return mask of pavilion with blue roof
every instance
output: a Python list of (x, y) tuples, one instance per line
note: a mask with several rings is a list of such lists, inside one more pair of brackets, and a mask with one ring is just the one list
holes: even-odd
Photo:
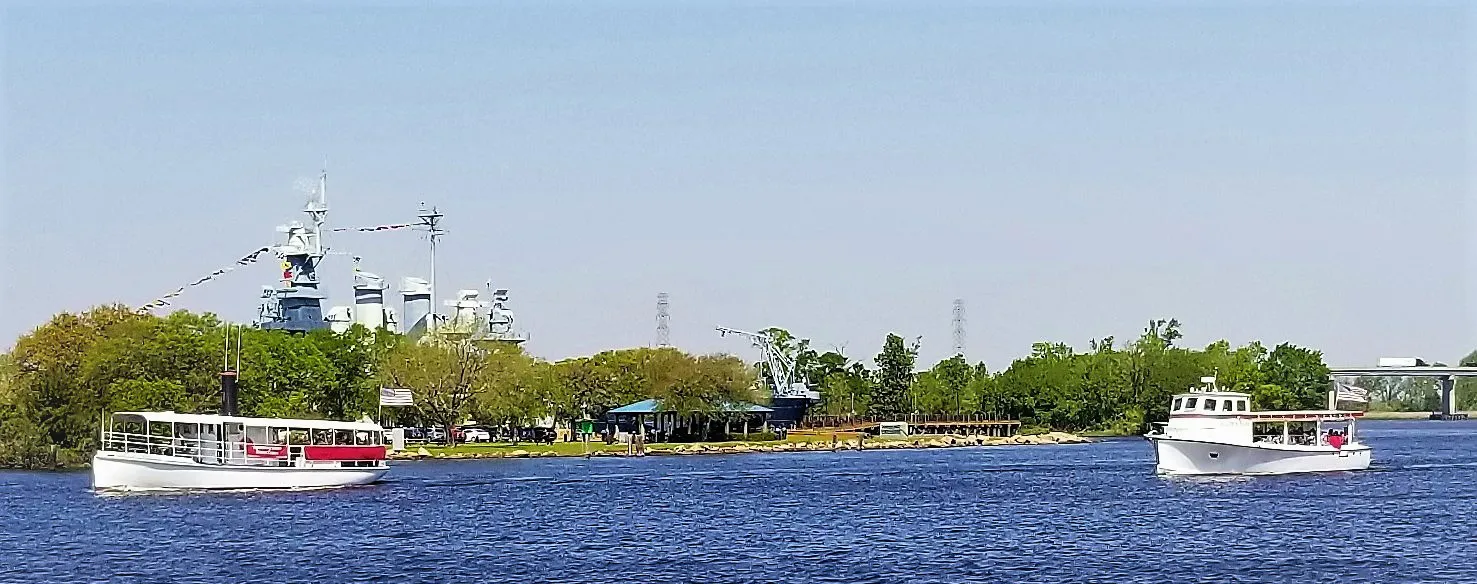
[(609, 410), (606, 417), (623, 431), (645, 434), (655, 433), (657, 442), (672, 440), (707, 440), (715, 422), (722, 421), (724, 434), (731, 434), (736, 426), (742, 429), (742, 434), (748, 434), (751, 429), (768, 430), (768, 421), (774, 410), (765, 406), (748, 403), (734, 403), (721, 405), (716, 412), (681, 412), (663, 408), (660, 399), (647, 399)]

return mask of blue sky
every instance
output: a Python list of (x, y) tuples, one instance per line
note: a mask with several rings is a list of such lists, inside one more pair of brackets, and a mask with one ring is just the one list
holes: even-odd
[[(534, 354), (555, 358), (653, 342), (656, 293), (670, 292), (672, 341), (693, 351), (750, 351), (711, 328), (778, 326), (869, 360), (888, 331), (923, 337), (922, 362), (931, 363), (951, 351), (951, 301), (966, 300), (969, 356), (999, 368), (1041, 339), (1083, 346), (1090, 337), (1132, 338), (1150, 317), (1180, 318), (1189, 343), (1287, 340), (1323, 349), (1332, 363), (1364, 364), (1383, 354), (1455, 359), (1477, 347), (1472, 222), (1474, 12), (1455, 2), (1402, 6), (1122, 3), (524, 3), (419, 8), (338, 4), (236, 8), (21, 6), (3, 11), (3, 241), (0, 330), (5, 345), (55, 312), (115, 301), (138, 305), (277, 239), (274, 226), (300, 217), (294, 183), (329, 163), (331, 224), (353, 226), (413, 220), (418, 201), (436, 203), (448, 215), (438, 271), (439, 296), (492, 281), (509, 289)], [(403, 233), (339, 236), (329, 242), (393, 281), (426, 273), (424, 240)], [(274, 282), (275, 266), (268, 261), (188, 292), (177, 306), (243, 320), (254, 316), (259, 286)], [(349, 303), (349, 261), (335, 256), (323, 268), (334, 303)]]

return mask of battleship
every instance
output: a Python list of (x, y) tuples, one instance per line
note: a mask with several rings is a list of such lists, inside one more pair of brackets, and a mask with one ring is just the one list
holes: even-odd
[[(281, 259), (279, 283), (262, 287), (254, 325), (260, 329), (304, 333), (319, 330), (343, 332), (357, 325), (373, 331), (384, 330), (419, 338), (429, 335), (472, 342), (522, 344), (529, 340), (529, 333), (518, 328), (515, 312), (510, 308), (510, 291), (487, 282), (485, 290), (460, 289), (442, 304), (450, 309), (449, 315), (436, 312), (436, 244), (445, 231), (438, 225), (443, 216), (436, 208), (422, 205), (415, 222), (352, 228), (328, 228), (327, 173), (323, 172), (314, 185), (304, 188), (308, 199), (302, 211), (308, 218), (276, 227), (282, 241), (252, 252), (235, 263), (140, 307), (143, 312), (170, 305), (172, 298), (238, 267), (250, 264), (269, 253)], [(401, 307), (398, 311), (387, 303), (390, 281), (376, 273), (363, 270), (361, 256), (352, 256), (353, 303), (323, 309), (327, 296), (318, 273), (329, 255), (348, 255), (330, 250), (324, 235), (331, 232), (382, 232), (412, 229), (426, 233), (429, 244), (429, 278), (406, 276), (400, 280)], [(821, 396), (798, 378), (792, 357), (784, 353), (769, 334), (719, 327), (720, 335), (743, 337), (760, 350), (768, 375), (774, 424), (788, 428), (800, 422)]]
[[(477, 341), (493, 341), (520, 344), (528, 340), (528, 333), (517, 330), (515, 314), (509, 307), (509, 289), (487, 286), (491, 302), (482, 301), (478, 290), (459, 290), (455, 299), (445, 301), (455, 311), (449, 315), (440, 315), (434, 310), (435, 282), (435, 246), (437, 238), (445, 232), (438, 225), (442, 216), (435, 208), (427, 209), (422, 205), (418, 222), (359, 228), (328, 229), (327, 175), (324, 171), (310, 192), (303, 210), (308, 220), (291, 222), (276, 228), (284, 240), (269, 249), (282, 259), (280, 282), (274, 286), (263, 286), (255, 325), (261, 329), (303, 332), (325, 329), (342, 332), (357, 324), (371, 330), (386, 330), (417, 337), (429, 334), (445, 334)], [(409, 275), (400, 280), (401, 310), (397, 311), (386, 303), (387, 280), (378, 274), (361, 269), (361, 257), (353, 256), (353, 304), (323, 308), (328, 296), (322, 288), (319, 271), (325, 258), (331, 253), (324, 236), (331, 231), (377, 232), (416, 228), (427, 232), (431, 243), (430, 280)]]

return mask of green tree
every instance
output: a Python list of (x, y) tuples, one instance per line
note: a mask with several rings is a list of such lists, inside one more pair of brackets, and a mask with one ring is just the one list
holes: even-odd
[(314, 409), (326, 419), (351, 419), (377, 411), (378, 400), (377, 368), (386, 355), (400, 342), (401, 336), (385, 330), (372, 331), (361, 325), (356, 324), (342, 334), (326, 330), (318, 330), (308, 334), (306, 340), (317, 347), (332, 368), (332, 376), (315, 396)]
[(911, 405), (908, 409), (909, 413), (936, 414), (946, 412), (952, 409), (953, 403), (953, 397), (944, 383), (933, 370), (916, 373), (909, 389), (909, 396), (906, 402)]
[(225, 356), (223, 326), (213, 314), (198, 315), (180, 311), (163, 318), (152, 317), (130, 320), (114, 327), (84, 354), (82, 368), (82, 382), (99, 390), (106, 411), (123, 411), (147, 409), (193, 412), (215, 407), (220, 403), (218, 376)]
[(819, 390), (822, 395), (823, 411), (830, 415), (863, 415), (868, 414), (872, 387), (872, 375), (861, 362), (853, 362), (846, 368), (828, 375)]
[(1262, 363), (1260, 369), (1261, 376), (1265, 383), (1278, 386), (1290, 392), (1296, 397), (1293, 409), (1319, 409), (1326, 407), (1327, 396), (1330, 386), (1329, 369), (1324, 362), (1321, 352), (1296, 346), (1289, 343), (1282, 343), (1273, 349)]
[[(241, 344), (241, 365), (238, 376), (238, 402), (241, 413), (249, 416), (292, 418), (326, 418), (319, 406), (329, 400), (324, 397), (337, 383), (338, 370), (322, 348), (305, 336), (269, 330), (245, 330)], [(211, 395), (219, 397), (218, 391)]]
[(838, 351), (833, 350), (822, 353), (811, 360), (809, 369), (803, 374), (808, 386), (820, 392), (820, 402), (813, 407), (819, 411), (831, 411), (831, 399), (838, 397), (844, 399), (844, 394), (833, 395), (834, 391), (827, 391), (827, 385), (833, 383), (832, 378), (845, 374), (851, 362), (849, 358)]
[(974, 370), (968, 363), (962, 355), (957, 355), (937, 363), (931, 372), (933, 376), (939, 380), (952, 402), (948, 411), (957, 414), (976, 409), (976, 405), (969, 391), (969, 386), (973, 379)]
[(387, 354), (381, 372), (385, 386), (411, 389), (418, 410), (424, 418), (444, 428), (450, 442), (452, 426), (465, 418), (477, 394), (485, 385), (484, 372), (488, 365), (484, 352), (469, 341), (432, 341), (400, 344)]
[(1250, 392), (1265, 382), (1262, 372), (1262, 363), (1267, 357), (1267, 350), (1258, 342), (1253, 342), (1243, 347), (1232, 349), (1227, 341), (1221, 340), (1207, 346), (1203, 353), (1205, 363), (1202, 367), (1214, 373), (1221, 388), (1229, 391)]
[(1277, 384), (1262, 384), (1253, 389), (1251, 393), (1253, 408), (1260, 410), (1293, 410), (1302, 409), (1301, 397), (1295, 392)]
[(984, 362), (982, 362), (975, 365), (968, 391), (973, 398), (978, 413), (996, 419), (1000, 419), (1004, 417), (1001, 397), (998, 392), (998, 385), (994, 376), (990, 374)]
[(26, 417), (25, 430), (41, 434), (35, 438), (4, 436), (0, 439), (29, 444), (42, 443), (68, 449), (86, 450), (95, 447), (97, 427), (100, 415), (106, 406), (105, 389), (89, 382), (83, 374), (86, 357), (94, 347), (108, 338), (116, 328), (148, 318), (120, 305), (98, 307), (80, 314), (63, 313), (55, 316), (46, 324), (18, 339), (10, 355), (13, 363), (13, 401), (18, 404), (17, 412)]
[(546, 380), (549, 365), (540, 362), (527, 355), (520, 346), (504, 343), (494, 343), (482, 346), (481, 355), (485, 367), (479, 384), (475, 389), (473, 403), (469, 411), (478, 421), (501, 425), (515, 430), (538, 418), (555, 414), (554, 397)]
[(871, 414), (880, 416), (900, 417), (912, 411), (912, 405), (907, 402), (913, 379), (913, 370), (918, 348), (918, 341), (906, 346), (901, 336), (891, 333), (886, 337), (882, 351), (874, 358), (877, 368), (871, 403)]

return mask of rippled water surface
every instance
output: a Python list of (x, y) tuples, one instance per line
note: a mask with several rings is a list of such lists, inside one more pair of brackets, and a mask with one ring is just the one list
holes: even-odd
[(1361, 428), (1376, 451), (1375, 469), (1361, 473), (1207, 480), (1166, 479), (1152, 475), (1152, 452), (1143, 440), (1120, 440), (1088, 445), (687, 457), (455, 461), (397, 464), (381, 485), (333, 491), (97, 496), (88, 491), (87, 473), (0, 473), (0, 581), (7, 582), (886, 582), (1477, 582), (1477, 423), (1369, 422)]

